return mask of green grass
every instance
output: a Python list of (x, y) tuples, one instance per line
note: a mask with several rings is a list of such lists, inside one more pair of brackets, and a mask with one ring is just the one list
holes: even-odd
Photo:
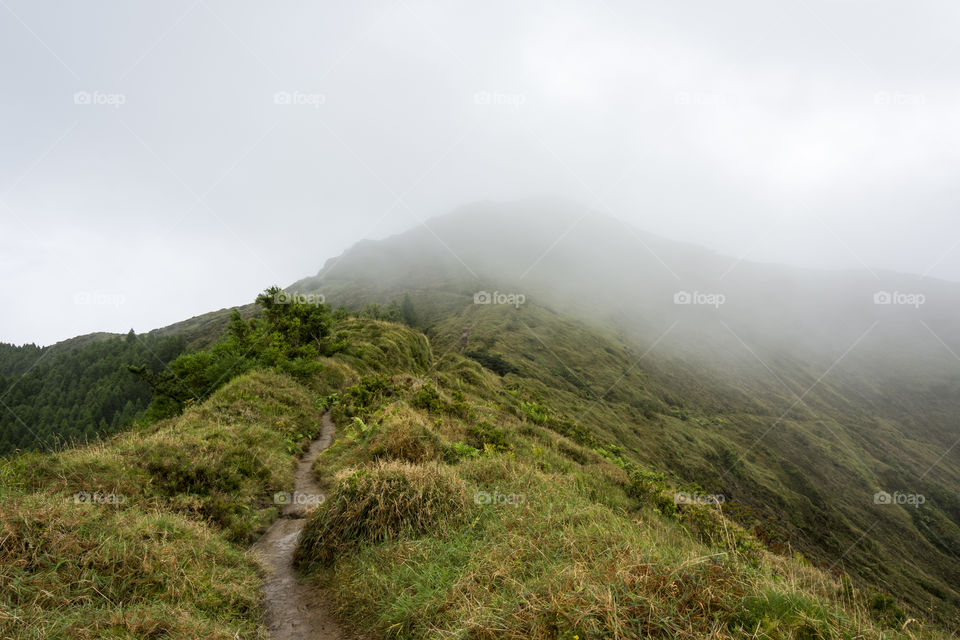
[(430, 638), (607, 638), (657, 637), (884, 638), (924, 636), (918, 627), (905, 631), (872, 615), (867, 595), (803, 560), (773, 554), (751, 533), (726, 514), (726, 505), (675, 505), (674, 492), (701, 488), (645, 466), (642, 457), (617, 441), (617, 425), (595, 430), (576, 425), (577, 394), (545, 394), (540, 382), (509, 374), (503, 377), (456, 353), (447, 353), (423, 373), (396, 370), (391, 376), (359, 378), (339, 396), (340, 437), (314, 464), (332, 499), (310, 516), (297, 552), (298, 563), (334, 594), (340, 616), (367, 637)]
[(424, 371), (432, 357), (426, 337), (387, 323), (345, 319), (336, 324), (339, 339), (350, 339), (350, 348), (332, 358), (319, 358), (320, 372), (305, 385), (279, 373), (259, 369), (235, 378), (199, 404), (189, 404), (179, 416), (136, 428), (93, 444), (48, 454), (29, 453), (2, 460), (0, 467), (0, 638), (265, 638), (260, 618), (260, 578), (245, 548), (278, 516), (272, 497), (275, 491), (292, 489), (296, 458), (317, 435), (331, 392), (359, 381), (363, 372)]
[[(200, 406), (190, 408), (181, 416), (89, 446), (46, 455), (30, 454), (12, 458), (0, 470), (0, 638), (264, 638), (259, 622), (259, 577), (244, 549), (277, 515), (271, 493), (292, 488), (292, 470), (302, 447), (318, 434), (320, 414), (312, 393), (285, 376), (259, 370), (233, 380)], [(77, 492), (101, 496), (97, 501), (75, 502)]]
[[(960, 623), (960, 545), (960, 471), (944, 461), (927, 474), (953, 440), (942, 444), (926, 430), (918, 416), (950, 410), (932, 394), (897, 394), (894, 409), (889, 409), (890, 394), (879, 388), (865, 388), (841, 368), (819, 381), (823, 369), (807, 370), (799, 365), (771, 362), (780, 381), (764, 368), (694, 365), (661, 347), (641, 358), (644, 351), (620, 336), (581, 323), (533, 303), (518, 310), (447, 301), (429, 332), (437, 353), (446, 353), (440, 379), (450, 388), (475, 382), (447, 369), (445, 364), (462, 367), (458, 353), (499, 352), (515, 371), (500, 379), (507, 395), (497, 401), (503, 409), (530, 423), (541, 424), (591, 450), (610, 442), (621, 448), (613, 456), (664, 474), (676, 485), (727, 497), (728, 514), (780, 552), (798, 552), (825, 568), (847, 572), (860, 589), (889, 592), (911, 615), (953, 628)], [(919, 509), (874, 504), (873, 493), (883, 488), (926, 495), (927, 502)], [(812, 391), (798, 405), (784, 386)], [(496, 383), (487, 376), (483, 385)]]
[[(721, 481), (715, 468), (732, 462), (741, 428), (773, 409), (760, 400), (739, 406), (703, 390), (680, 393), (655, 372), (636, 369), (610, 339), (528, 304), (522, 317), (540, 338), (533, 338), (512, 310), (470, 310), (471, 332), (463, 351), (504, 354), (494, 369), (460, 353), (461, 317), (434, 326), (437, 345), (410, 328), (380, 321), (341, 318), (332, 329), (343, 350), (318, 360), (319, 372), (307, 382), (262, 369), (242, 375), (178, 416), (82, 448), (11, 458), (0, 470), (0, 637), (47, 638), (261, 638), (258, 576), (244, 549), (278, 515), (271, 494), (291, 488), (296, 457), (318, 433), (321, 413), (331, 407), (338, 424), (338, 438), (313, 466), (328, 498), (309, 518), (296, 553), (299, 566), (334, 596), (339, 616), (361, 636), (420, 638), (916, 638), (939, 637), (933, 629), (905, 619), (900, 600), (872, 593), (861, 573), (852, 581), (815, 567), (775, 533), (800, 529), (831, 535), (836, 546), (858, 531), (856, 516), (828, 488), (865, 470), (858, 464), (828, 473), (822, 460), (803, 475), (787, 463), (775, 468), (758, 453)], [(848, 556), (873, 570), (876, 587), (905, 570), (863, 561), (892, 553), (878, 546)], [(722, 504), (676, 504), (679, 491), (753, 497)], [(799, 447), (833, 456), (810, 429), (788, 433)], [(790, 520), (787, 527), (766, 529), (758, 496)], [(71, 497), (78, 491), (124, 497), (116, 504), (76, 504)], [(600, 403), (595, 395), (622, 376), (627, 386)], [(923, 520), (949, 539), (951, 519)], [(916, 519), (904, 513), (896, 523), (913, 528)], [(833, 521), (822, 503), (835, 500)]]
[[(438, 514), (432, 509), (425, 526), (403, 527), (425, 497), (437, 492), (435, 481), (415, 491), (405, 484), (402, 493), (371, 485), (366, 496), (354, 479), (359, 470), (333, 479), (334, 494), (354, 505), (347, 517), (339, 507), (318, 510), (311, 519), (298, 553), (301, 559), (314, 559), (317, 578), (333, 590), (340, 614), (370, 637), (572, 638), (635, 637), (747, 637), (747, 623), (763, 622), (769, 637), (881, 637), (863, 609), (849, 613), (833, 603), (840, 586), (818, 571), (785, 561), (752, 563), (727, 546), (700, 543), (681, 522), (628, 502), (622, 489), (585, 472), (543, 472), (534, 463), (505, 454), (494, 454), (447, 467), (449, 492), (491, 495), (491, 500)], [(404, 507), (367, 511), (368, 501), (381, 501), (386, 494), (396, 506), (404, 496), (413, 496)], [(837, 635), (807, 636), (800, 634), (808, 617), (818, 629), (837, 630)], [(794, 609), (772, 608), (763, 596), (770, 593), (780, 602), (796, 602)], [(820, 591), (794, 586), (809, 574), (815, 575)], [(327, 544), (350, 534), (350, 545), (337, 544), (335, 555)], [(388, 534), (382, 522), (399, 518)]]
[(97, 504), (75, 504), (60, 495), (3, 493), (0, 511), (0, 584), (0, 638), (88, 638), (201, 637), (218, 639), (262, 637), (255, 618), (259, 597), (259, 582), (256, 571), (241, 549), (231, 544), (210, 527), (186, 517), (131, 505), (120, 508)]

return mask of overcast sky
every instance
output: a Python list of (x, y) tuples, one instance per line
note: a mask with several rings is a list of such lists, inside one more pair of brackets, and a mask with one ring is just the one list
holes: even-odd
[(543, 2), (238, 2), (234, 0), (88, 1), (0, 0), (0, 297), (0, 341), (49, 343), (91, 331), (144, 331), (217, 308), (250, 301), (262, 288), (307, 276), (362, 237), (381, 238), (468, 202), (540, 196), (570, 197), (656, 233), (750, 259), (823, 267), (880, 267), (960, 281), (960, 152), (960, 5), (954, 2), (825, 1)]

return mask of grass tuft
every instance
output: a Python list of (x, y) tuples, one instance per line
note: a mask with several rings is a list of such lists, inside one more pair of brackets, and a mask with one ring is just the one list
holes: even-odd
[(340, 556), (353, 550), (361, 544), (382, 542), (403, 535), (416, 535), (431, 532), (435, 534), (446, 526), (463, 520), (468, 511), (467, 495), (464, 483), (445, 466), (435, 464), (419, 465), (397, 462), (380, 462), (361, 468), (344, 470), (337, 476), (333, 489), (326, 502), (313, 513), (303, 530), (295, 559), (300, 566), (328, 565)]

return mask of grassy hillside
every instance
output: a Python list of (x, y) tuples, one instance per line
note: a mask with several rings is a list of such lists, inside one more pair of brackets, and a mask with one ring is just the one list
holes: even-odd
[[(149, 385), (130, 374), (129, 367), (142, 367), (151, 375), (158, 375), (182, 353), (208, 347), (219, 340), (234, 310), (222, 309), (140, 335), (129, 333), (125, 336), (106, 333), (88, 334), (43, 347), (30, 344), (19, 346), (0, 344), (0, 456), (14, 451), (52, 450), (70, 443), (91, 441), (129, 427), (137, 417), (141, 417), (151, 398)], [(237, 309), (243, 318), (252, 318), (257, 310), (254, 304)]]
[[(912, 612), (954, 629), (960, 622), (960, 473), (955, 422), (959, 379), (931, 377), (919, 368), (906, 378), (900, 369), (876, 369), (872, 357), (853, 351), (832, 365), (781, 354), (758, 354), (732, 335), (709, 351), (693, 351), (684, 336), (666, 335), (645, 341), (619, 328), (620, 321), (580, 322), (533, 297), (522, 306), (472, 304), (472, 291), (496, 286), (452, 282), (430, 289), (389, 290), (363, 280), (355, 287), (345, 272), (336, 278), (303, 281), (306, 290), (324, 290), (330, 299), (361, 307), (375, 301), (388, 304), (409, 295), (418, 320), (439, 354), (459, 354), (500, 373), (547, 409), (557, 432), (574, 438), (595, 437), (619, 444), (630, 458), (681, 483), (694, 483), (728, 499), (728, 514), (774, 549), (799, 552), (825, 571), (848, 574), (861, 589), (889, 593)], [(925, 502), (878, 505), (875, 497), (881, 491)]]
[(190, 408), (181, 416), (111, 438), (100, 443), (55, 454), (21, 454), (0, 466), (0, 638), (262, 638), (258, 622), (259, 581), (254, 563), (244, 554), (244, 547), (277, 515), (271, 492), (290, 489), (296, 454), (318, 431), (320, 412), (313, 394), (287, 377), (263, 371), (249, 373), (230, 382), (201, 406)]
[[(277, 515), (273, 493), (290, 490), (296, 457), (319, 431), (320, 414), (331, 408), (340, 428), (336, 443), (314, 465), (329, 498), (309, 519), (297, 553), (299, 566), (333, 594), (342, 618), (368, 637), (583, 638), (678, 637), (860, 638), (937, 637), (931, 626), (909, 619), (894, 600), (825, 570), (739, 525), (732, 504), (703, 497), (717, 489), (662, 470), (672, 461), (654, 459), (657, 442), (676, 427), (684, 441), (701, 415), (665, 399), (649, 373), (625, 372), (643, 396), (616, 396), (608, 409), (593, 410), (584, 386), (624, 374), (616, 343), (538, 308), (522, 318), (538, 337), (531, 342), (516, 328), (516, 312), (487, 308), (465, 337), (457, 318), (434, 341), (406, 326), (339, 313), (327, 328), (319, 350), (296, 345), (304, 326), (288, 308), (277, 308), (247, 331), (233, 327), (225, 345), (184, 360), (183, 372), (214, 366), (238, 339), (252, 345), (244, 366), (255, 365), (198, 403), (186, 403), (182, 414), (91, 445), (54, 454), (28, 453), (4, 461), (0, 476), (0, 638), (24, 638), (262, 638), (257, 570), (244, 550)], [(572, 375), (550, 358), (572, 358), (548, 345), (560, 336), (583, 357)], [(272, 336), (268, 346), (258, 346), (257, 335)], [(441, 339), (457, 326), (457, 340)], [(638, 415), (651, 430), (637, 430)]]
[[(379, 349), (365, 348), (364, 364), (378, 364), (342, 392), (333, 408), (342, 432), (334, 446), (318, 458), (315, 468), (328, 490), (328, 499), (309, 520), (296, 555), (301, 566), (334, 592), (341, 616), (371, 637), (575, 638), (654, 637), (896, 637), (908, 620), (892, 601), (860, 592), (849, 582), (813, 567), (803, 559), (769, 553), (758, 539), (725, 516), (725, 506), (698, 499), (676, 501), (676, 497), (705, 494), (696, 484), (681, 484), (635, 461), (636, 457), (605, 432), (575, 429), (560, 403), (549, 404), (537, 391), (543, 383), (512, 374), (504, 378), (457, 352), (423, 357), (419, 335), (391, 324), (366, 324), (365, 339)], [(920, 630), (913, 620), (904, 636)]]
[[(816, 383), (822, 371), (778, 363), (780, 380), (768, 372), (766, 381), (746, 367), (715, 367), (671, 357), (641, 357), (643, 352), (613, 335), (606, 336), (534, 304), (517, 310), (470, 305), (432, 329), (437, 349), (463, 349), (464, 353), (502, 354), (537, 399), (554, 411), (560, 432), (597, 434), (622, 446), (635, 460), (683, 482), (692, 482), (728, 499), (731, 515), (774, 547), (799, 551), (827, 570), (850, 573), (859, 585), (893, 593), (915, 611), (955, 626), (960, 605), (960, 502), (957, 497), (960, 471), (948, 461), (930, 471), (949, 445), (921, 437), (907, 425), (870, 408), (884, 399), (882, 391), (857, 389), (845, 366)], [(900, 411), (930, 412), (944, 405), (932, 395), (906, 395), (900, 399)], [(923, 496), (924, 504), (876, 504), (875, 494), (882, 490)], [(811, 388), (801, 403), (795, 398)]]

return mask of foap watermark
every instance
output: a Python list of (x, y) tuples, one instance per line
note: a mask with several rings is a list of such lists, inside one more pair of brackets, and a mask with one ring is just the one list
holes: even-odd
[(722, 494), (707, 494), (684, 492), (677, 492), (674, 496), (674, 502), (678, 505), (723, 505), (726, 501), (726, 497)]
[(118, 109), (126, 103), (126, 96), (122, 93), (114, 93), (95, 90), (97, 91), (78, 91), (73, 94), (73, 101), (75, 105), (109, 106)]
[(873, 94), (873, 101), (875, 105), (882, 106), (922, 106), (927, 104), (927, 100), (925, 94), (921, 93), (907, 93), (880, 91)]
[(514, 93), (503, 93), (495, 91), (479, 91), (474, 94), (473, 100), (476, 105), (503, 106), (518, 108), (526, 103), (526, 94)]
[(526, 298), (524, 294), (516, 293), (503, 293), (496, 291), (492, 293), (485, 291), (479, 291), (474, 294), (474, 304), (501, 304), (511, 305), (516, 308), (525, 303)]
[(719, 293), (708, 293), (696, 291), (691, 292), (685, 291), (677, 291), (672, 298), (675, 305), (695, 305), (712, 306), (717, 309), (726, 302), (726, 295)]
[(111, 306), (118, 307), (125, 303), (125, 296), (118, 293), (110, 293), (82, 291), (74, 294), (74, 304), (84, 306)]
[(897, 491), (890, 493), (882, 490), (874, 493), (874, 504), (881, 505), (908, 505), (917, 508), (926, 502), (926, 497), (922, 494), (916, 494)]
[(292, 493), (281, 491), (275, 493), (273, 497), (274, 504), (281, 506), (291, 505), (302, 506), (318, 506), (324, 503), (326, 499), (325, 494), (315, 494), (295, 492)]
[(307, 106), (319, 109), (322, 105), (326, 104), (326, 95), (319, 93), (308, 93), (297, 91), (290, 92), (288, 91), (279, 91), (274, 94), (273, 100), (276, 105), (289, 106)]
[(875, 305), (886, 305), (909, 306), (917, 308), (926, 303), (926, 295), (919, 293), (907, 293), (896, 291), (876, 291), (873, 296), (873, 301)]
[(70, 499), (74, 504), (95, 504), (118, 505), (122, 504), (126, 502), (126, 497), (121, 494), (106, 493), (102, 491), (80, 491), (73, 494)]
[(478, 505), (523, 505), (526, 501), (526, 494), (504, 494), (497, 491), (490, 492), (484, 491), (477, 491), (474, 496), (474, 502)]
[(321, 305), (325, 303), (325, 297), (323, 294), (313, 293), (307, 294), (296, 292), (292, 292), (280, 291), (274, 295), (274, 304), (294, 304)]

